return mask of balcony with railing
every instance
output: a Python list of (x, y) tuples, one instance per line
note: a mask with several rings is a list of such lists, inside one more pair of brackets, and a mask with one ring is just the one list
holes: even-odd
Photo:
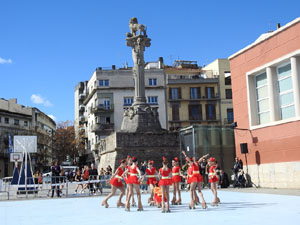
[(85, 110), (85, 106), (82, 104), (80, 105), (79, 106), (79, 111), (84, 111)]
[(79, 95), (79, 100), (84, 100), (86, 98), (86, 94), (84, 93), (80, 94)]
[(97, 124), (93, 124), (91, 127), (91, 130), (92, 132), (105, 134), (106, 133), (110, 133), (114, 131), (114, 124), (100, 123), (95, 123)]
[(112, 104), (108, 105), (100, 104), (99, 105), (94, 107), (91, 109), (91, 113), (107, 112), (113, 112), (114, 110), (114, 105)]

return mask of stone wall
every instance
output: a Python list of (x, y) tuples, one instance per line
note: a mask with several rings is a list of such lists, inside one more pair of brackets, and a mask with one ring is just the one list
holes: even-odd
[(139, 162), (146, 160), (154, 160), (154, 167), (161, 168), (162, 157), (164, 156), (169, 159), (170, 163), (169, 166), (171, 166), (171, 159), (175, 157), (180, 155), (178, 137), (177, 133), (161, 132), (163, 133), (132, 133), (118, 132), (111, 135), (105, 139), (106, 143), (105, 150), (100, 152), (100, 161), (99, 168), (106, 168), (109, 164), (114, 169), (118, 167), (120, 159), (125, 159), (128, 155), (137, 157)]
[[(249, 165), (248, 168), (249, 174), (251, 177), (252, 182), (256, 185), (260, 187), (271, 188), (295, 188), (295, 189), (300, 187), (300, 161), (296, 162), (273, 163), (264, 164), (256, 165)], [(248, 170), (244, 164), (244, 171)]]

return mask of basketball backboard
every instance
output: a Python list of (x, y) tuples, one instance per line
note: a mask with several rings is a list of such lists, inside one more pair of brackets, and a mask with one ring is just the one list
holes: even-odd
[(35, 136), (14, 136), (14, 152), (24, 152), (26, 151), (28, 153), (36, 153), (37, 151), (37, 137)]
[(14, 152), (10, 154), (10, 162), (17, 162), (15, 161), (19, 162), (22, 162), (23, 153), (18, 152)]

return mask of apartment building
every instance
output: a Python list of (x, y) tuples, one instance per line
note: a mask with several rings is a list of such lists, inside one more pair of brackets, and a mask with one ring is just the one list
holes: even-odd
[(165, 71), (167, 79), (168, 105), (168, 127), (170, 130), (174, 130), (195, 124), (210, 125), (219, 125), (228, 124), (233, 122), (233, 114), (231, 98), (230, 77), (225, 80), (225, 74), (229, 74), (229, 64), (227, 59), (218, 59), (204, 68), (199, 67), (196, 61), (192, 61), (176, 60), (173, 66), (165, 66)]
[(48, 116), (44, 113), (38, 109), (33, 107), (26, 107), (17, 103), (17, 99), (11, 99), (7, 100), (3, 99), (0, 99), (0, 177), (12, 176), (12, 174), (14, 163), (10, 163), (10, 154), (9, 149), (13, 146), (9, 146), (9, 138), (13, 143), (13, 137), (16, 135), (30, 135), (37, 136), (37, 153), (32, 153), (31, 155), (33, 168), (41, 170), (46, 169), (46, 167), (50, 166), (52, 157), (51, 155), (52, 151), (53, 135), (55, 132), (56, 127), (56, 123)]
[[(134, 79), (132, 73), (132, 68), (123, 68), (117, 69), (113, 65), (111, 69), (103, 69), (100, 67), (96, 69), (90, 79), (84, 82), (80, 82), (75, 88), (75, 125), (77, 134), (81, 133), (85, 136), (86, 142), (86, 162), (93, 162), (100, 148), (99, 141), (113, 132), (120, 131), (123, 118), (124, 108), (131, 106), (134, 100)], [(162, 128), (167, 129), (166, 108), (166, 97), (164, 69), (160, 68), (159, 63), (147, 63), (145, 71), (145, 89), (147, 101), (152, 107), (158, 107), (159, 118)]]
[(254, 42), (229, 57), (231, 70), (234, 113), (237, 126), (235, 130), (236, 150), (236, 154), (243, 159), (247, 156), (249, 165), (246, 169), (248, 170), (253, 182), (258, 186), (274, 188), (300, 188), (300, 134), (299, 134), (300, 122), (300, 18), (298, 18), (282, 27), (278, 24), (277, 30), (263, 34)]
[(230, 64), (228, 59), (216, 59), (216, 60), (202, 68), (202, 70), (213, 73), (213, 76), (218, 78), (218, 90), (220, 102), (219, 107), (220, 117), (221, 123), (222, 125), (231, 124), (234, 122), (233, 111), (232, 96), (231, 81)]

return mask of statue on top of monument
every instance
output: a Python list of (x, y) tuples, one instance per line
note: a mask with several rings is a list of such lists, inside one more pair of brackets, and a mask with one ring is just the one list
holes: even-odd
[(142, 24), (138, 24), (138, 21), (136, 17), (132, 17), (129, 22), (129, 26), (131, 33), (127, 33), (127, 37), (130, 37), (137, 36), (137, 30), (139, 33), (139, 35), (142, 35), (143, 32), (143, 35), (147, 37), (146, 32), (146, 26)]

